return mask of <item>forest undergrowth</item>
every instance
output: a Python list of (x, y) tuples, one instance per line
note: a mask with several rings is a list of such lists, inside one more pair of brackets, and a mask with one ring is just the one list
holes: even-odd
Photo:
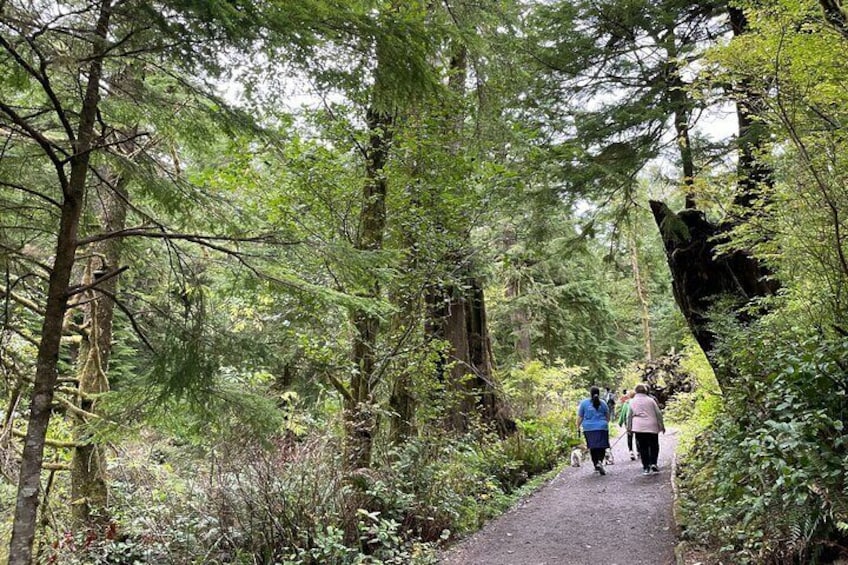
[[(580, 371), (532, 364), (504, 379), (516, 407), (527, 407), (527, 419), (517, 419), (517, 432), (504, 439), (482, 426), (461, 438), (438, 433), (437, 427), (394, 448), (385, 442), (371, 469), (363, 469), (353, 480), (344, 471), (339, 423), (300, 414), (288, 429), (270, 441), (244, 435), (210, 443), (201, 436), (179, 439), (150, 429), (127, 441), (110, 457), (111, 505), (117, 511), (101, 528), (74, 529), (67, 508), (47, 500), (49, 521), (40, 533), (39, 562), (71, 565), (143, 563), (182, 564), (192, 563), (371, 564), (436, 563), (436, 549), (481, 527), (488, 520), (504, 511), (560, 466), (577, 441), (572, 405), (580, 393), (563, 374), (580, 375)], [(62, 499), (70, 485), (57, 474), (49, 496)], [(5, 508), (12, 506), (7, 490)]]
[[(848, 350), (844, 339), (827, 339), (815, 334), (798, 341), (797, 327), (783, 334), (773, 322), (735, 329), (723, 346), (721, 370), (734, 372), (734, 385), (720, 393), (708, 364), (697, 362), (693, 372), (699, 376), (700, 386), (695, 392), (678, 398), (670, 409), (670, 417), (682, 424), (684, 432), (679, 450), (678, 481), (681, 491), (680, 508), (682, 539), (700, 562), (752, 564), (807, 564), (830, 563), (848, 554), (848, 463), (845, 428), (848, 411)], [(771, 356), (758, 355), (764, 348), (774, 352)]]

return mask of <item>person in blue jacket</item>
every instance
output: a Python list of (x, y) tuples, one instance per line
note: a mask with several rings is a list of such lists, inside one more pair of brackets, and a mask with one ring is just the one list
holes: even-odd
[(601, 400), (599, 388), (593, 386), (590, 390), (591, 397), (581, 401), (578, 410), (577, 428), (578, 432), (582, 431), (586, 439), (595, 471), (602, 475), (606, 474), (603, 465), (605, 451), (610, 447), (609, 438), (609, 430), (610, 410), (606, 403)]

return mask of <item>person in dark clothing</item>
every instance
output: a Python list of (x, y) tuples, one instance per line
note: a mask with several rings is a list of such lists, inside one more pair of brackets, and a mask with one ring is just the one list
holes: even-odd
[(603, 399), (607, 404), (610, 411), (610, 417), (613, 418), (615, 417), (615, 406), (616, 402), (615, 395), (615, 391), (611, 391), (609, 387), (606, 387)]
[(577, 424), (578, 432), (582, 430), (586, 440), (596, 472), (602, 475), (606, 475), (603, 463), (605, 452), (610, 447), (609, 438), (609, 429), (610, 411), (607, 403), (601, 400), (598, 387), (591, 387), (590, 392), (590, 398), (583, 399), (578, 408), (578, 417)]

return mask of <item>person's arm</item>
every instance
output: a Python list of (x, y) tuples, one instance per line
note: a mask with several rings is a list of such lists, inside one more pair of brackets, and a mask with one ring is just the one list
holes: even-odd
[(665, 429), (664, 424), (662, 413), (658, 405), (655, 401), (653, 404), (655, 413), (659, 427), (659, 432), (665, 433)]
[(577, 430), (579, 434), (580, 430), (581, 432), (581, 427), (584, 417), (584, 403), (581, 402), (578, 409)]

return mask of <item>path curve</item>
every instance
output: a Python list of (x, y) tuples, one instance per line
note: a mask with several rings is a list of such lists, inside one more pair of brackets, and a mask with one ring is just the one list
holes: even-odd
[(568, 467), (554, 479), (505, 514), (486, 525), (480, 532), (461, 542), (442, 556), (441, 565), (668, 565), (674, 563), (675, 528), (672, 513), (671, 463), (676, 442), (676, 430), (660, 436), (659, 475), (642, 476), (640, 461), (629, 461), (625, 437), (614, 446), (615, 465), (607, 466), (607, 475), (602, 477), (593, 472), (591, 463), (585, 463), (579, 468)]

